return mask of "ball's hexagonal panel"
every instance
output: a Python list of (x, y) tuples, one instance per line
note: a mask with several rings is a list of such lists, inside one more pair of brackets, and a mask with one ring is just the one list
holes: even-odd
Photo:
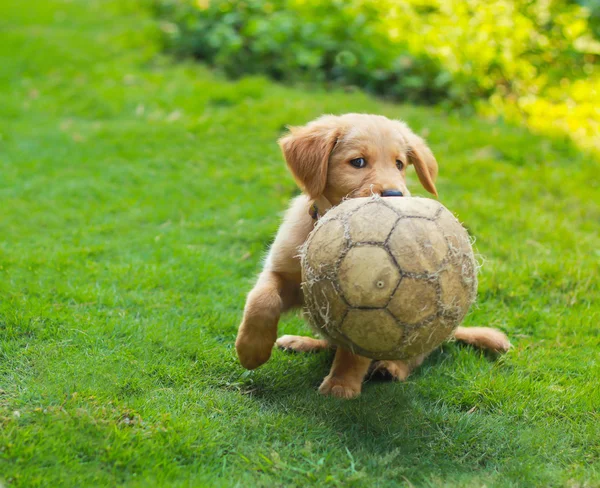
[(399, 320), (404, 323), (413, 324), (420, 322), (437, 312), (437, 291), (434, 283), (423, 279), (418, 279), (403, 277), (399, 285), (387, 307), (390, 312)]
[(443, 207), (436, 221), (447, 241), (449, 245), (449, 249), (452, 254), (472, 254), (472, 249), (469, 236), (465, 229), (451, 212)]
[(307, 264), (314, 270), (318, 272), (324, 268), (333, 268), (342, 252), (345, 245), (344, 232), (344, 226), (342, 222), (338, 220), (329, 220), (319, 227), (311, 239), (307, 254)]
[(437, 317), (431, 322), (418, 327), (406, 335), (402, 345), (402, 349), (406, 358), (414, 357), (429, 352), (438, 346), (450, 337), (458, 322), (451, 320), (447, 320), (442, 317)]
[(303, 283), (303, 289), (307, 302), (310, 300), (307, 304), (313, 320), (319, 328), (330, 329), (335, 327), (339, 327), (341, 321), (344, 316), (347, 306), (339, 294), (330, 280), (326, 279), (310, 282), (310, 281)]
[(434, 222), (420, 218), (403, 218), (397, 224), (388, 241), (388, 246), (397, 263), (403, 271), (415, 273), (432, 273), (437, 271), (448, 250), (447, 245), (440, 230)]
[(393, 350), (397, 345), (403, 334), (403, 329), (389, 313), (383, 309), (370, 310), (350, 309), (343, 321), (341, 331), (349, 340), (360, 348), (377, 354)]
[(398, 217), (396, 213), (382, 203), (378, 202), (374, 202), (363, 206), (351, 215), (348, 220), (350, 237), (353, 242), (379, 242), (383, 243), (387, 238), (394, 224)]
[(400, 198), (395, 197), (384, 198), (385, 203), (394, 208), (401, 216), (433, 218), (442, 205), (435, 200), (427, 198), (413, 197), (404, 197)]
[(360, 207), (371, 200), (370, 198), (363, 197), (365, 198), (352, 198), (345, 200), (338, 205), (331, 208), (326, 214), (327, 219), (330, 217), (335, 218), (340, 217), (345, 218), (356, 209)]
[(441, 289), (441, 294), (442, 306), (444, 310), (458, 316), (462, 319), (466, 313), (474, 298), (476, 293), (477, 281), (473, 271), (469, 272), (462, 266), (450, 262), (446, 269), (439, 274), (439, 281)]
[(350, 305), (356, 307), (382, 307), (386, 305), (400, 278), (400, 274), (385, 248), (373, 246), (361, 246), (350, 249), (342, 261), (338, 273), (338, 281), (345, 298)]

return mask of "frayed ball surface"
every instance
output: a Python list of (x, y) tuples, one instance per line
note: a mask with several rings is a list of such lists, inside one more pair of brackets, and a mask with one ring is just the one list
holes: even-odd
[(383, 198), (375, 197), (350, 199), (331, 209), (315, 226), (301, 251), (303, 290), (309, 322), (315, 330), (333, 343), (347, 348), (358, 354), (375, 359), (407, 359), (432, 350), (448, 339), (467, 313), (476, 296), (477, 286), (477, 266), (468, 234), (452, 213), (437, 201), (424, 198), (402, 197)]

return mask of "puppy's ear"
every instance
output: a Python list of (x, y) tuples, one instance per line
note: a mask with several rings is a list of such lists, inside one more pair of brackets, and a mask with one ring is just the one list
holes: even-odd
[(438, 194), (434, 183), (438, 174), (438, 164), (432, 152), (423, 139), (410, 130), (403, 122), (401, 124), (403, 128), (402, 133), (406, 139), (409, 147), (408, 154), (409, 163), (414, 165), (417, 175), (423, 187), (429, 192), (438, 197)]
[(288, 166), (299, 186), (312, 198), (318, 198), (323, 192), (326, 186), (329, 157), (335, 146), (339, 133), (339, 129), (333, 116), (327, 116), (316, 120), (303, 127), (290, 127), (290, 133), (278, 141)]

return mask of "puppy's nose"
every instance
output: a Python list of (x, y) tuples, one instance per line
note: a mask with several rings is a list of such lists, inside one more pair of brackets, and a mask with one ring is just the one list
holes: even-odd
[(381, 194), (381, 196), (386, 197), (399, 197), (403, 196), (403, 193), (401, 191), (397, 190), (384, 190)]

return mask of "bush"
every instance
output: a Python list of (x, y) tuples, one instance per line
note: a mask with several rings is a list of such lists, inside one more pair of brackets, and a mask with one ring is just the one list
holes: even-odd
[(380, 10), (375, 3), (361, 1), (307, 2), (284, 0), (249, 0), (245, 1), (221, 0), (193, 3), (183, 0), (167, 0), (160, 4), (162, 15), (174, 22), (176, 27), (170, 31), (169, 44), (179, 54), (191, 54), (222, 69), (230, 76), (236, 77), (247, 73), (265, 73), (278, 80), (293, 82), (302, 81), (330, 81), (345, 85), (355, 85), (374, 93), (416, 101), (435, 102), (448, 97), (450, 78), (437, 61), (423, 53), (411, 53), (407, 45), (390, 38), (384, 24), (380, 20)]
[[(167, 26), (169, 48), (178, 53), (196, 56), (236, 77), (248, 73), (265, 73), (278, 80), (292, 82), (305, 81), (328, 82), (359, 87), (373, 93), (401, 100), (434, 103), (442, 101), (457, 106), (480, 105), (480, 100), (492, 100), (487, 106), (512, 119), (537, 120), (534, 126), (543, 129), (545, 112), (562, 114), (564, 127), (575, 125), (595, 141), (595, 128), (600, 118), (596, 108), (598, 99), (600, 42), (594, 37), (593, 22), (599, 11), (585, 7), (596, 3), (591, 0), (582, 0), (578, 3), (565, 0), (335, 0), (327, 2), (316, 0), (191, 0), (159, 0), (160, 15), (170, 22)], [(569, 108), (573, 103), (587, 105), (574, 116)], [(580, 139), (584, 143), (591, 143), (586, 134)], [(546, 125), (554, 123), (546, 118)]]

